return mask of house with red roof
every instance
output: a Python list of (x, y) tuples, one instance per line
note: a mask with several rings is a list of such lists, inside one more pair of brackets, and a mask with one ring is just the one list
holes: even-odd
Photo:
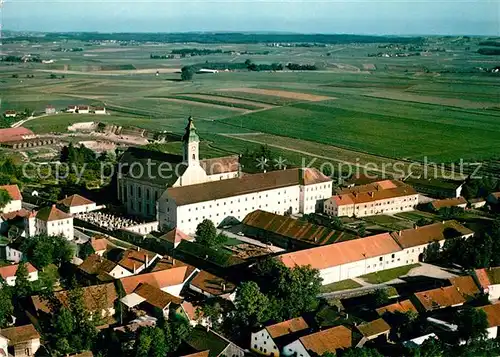
[(0, 144), (22, 141), (36, 138), (36, 135), (30, 130), (26, 128), (22, 127), (18, 127), (14, 128), (10, 128), (0, 129)]
[(65, 211), (71, 214), (84, 213), (93, 211), (97, 209), (96, 203), (84, 197), (77, 194), (75, 194), (62, 199), (56, 203)]
[(475, 269), (473, 276), (480, 288), (482, 293), (488, 294), (490, 300), (495, 301), (500, 299), (500, 267), (490, 267), (492, 268)]
[(30, 357), (35, 355), (40, 346), (40, 339), (41, 337), (34, 325), (30, 324), (29, 325), (17, 326), (6, 328), (0, 330), (0, 356), (19, 357)]
[(63, 236), (69, 240), (73, 240), (74, 238), (73, 217), (69, 214), (62, 211), (55, 206), (57, 205), (51, 205), (53, 206), (41, 208), (38, 212), (33, 212), (27, 217), (25, 222), (26, 232), (29, 237), (41, 234), (45, 234), (51, 236)]
[(104, 107), (95, 107), (94, 110), (94, 114), (99, 115), (105, 115), (106, 113), (106, 108)]
[(500, 326), (500, 304), (494, 304), (492, 305), (488, 305), (476, 308), (479, 310), (482, 310), (486, 315), (488, 323), (487, 331), (489, 339), (496, 339), (498, 335), (498, 330)]
[(305, 335), (309, 332), (309, 327), (305, 320), (301, 317), (299, 317), (271, 325), (267, 326), (251, 334), (250, 347), (252, 351), (258, 354), (268, 356), (279, 356), (280, 352), (284, 345), (300, 337), (299, 335)]
[[(0, 275), (7, 285), (12, 286), (16, 286), (16, 273), (20, 264), (13, 264), (1, 267), (0, 268)], [(34, 281), (38, 280), (38, 270), (30, 263), (26, 263), (26, 267), (28, 271), (28, 281)]]
[(5, 205), (4, 207), (0, 207), (0, 213), (9, 213), (19, 211), (22, 209), (22, 196), (18, 186), (16, 185), (2, 185), (1, 187), (0, 185), (0, 190), (3, 190), (7, 192), (10, 197), (10, 202)]
[(159, 237), (162, 241), (165, 241), (170, 249), (175, 249), (180, 244), (182, 240), (192, 241), (196, 240), (192, 237), (186, 234), (179, 229), (175, 228), (171, 230), (164, 234)]
[(7, 118), (15, 118), (17, 116), (17, 112), (14, 110), (8, 110), (4, 112), (4, 116)]

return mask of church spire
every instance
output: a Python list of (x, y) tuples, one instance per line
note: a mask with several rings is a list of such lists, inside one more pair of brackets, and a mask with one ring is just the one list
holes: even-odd
[(182, 138), (183, 144), (183, 157), (184, 161), (190, 166), (197, 165), (199, 164), (199, 137), (196, 132), (196, 128), (193, 121), (191, 115), (188, 119), (188, 123), (185, 129), (185, 133)]
[(188, 123), (185, 129), (185, 133), (182, 139), (183, 143), (195, 142), (199, 142), (199, 137), (196, 132), (196, 128), (194, 124), (193, 118), (190, 116), (188, 119)]

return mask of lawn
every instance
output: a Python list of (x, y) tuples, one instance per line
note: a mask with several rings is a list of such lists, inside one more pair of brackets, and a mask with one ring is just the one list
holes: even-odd
[(360, 277), (368, 283), (373, 284), (379, 284), (384, 283), (405, 275), (412, 269), (421, 266), (417, 263), (413, 264), (391, 269), (389, 269), (377, 272), (364, 275)]
[(500, 113), (495, 115), (485, 110), (470, 110), (427, 104), (403, 102), (394, 100), (356, 96), (317, 103), (300, 103), (292, 105), (225, 119), (224, 122), (271, 134), (306, 140), (389, 157), (423, 160), (425, 154), (431, 161), (446, 162), (455, 161), (460, 158), (471, 159), (491, 157), (492, 152), (500, 150)]
[(420, 211), (412, 211), (410, 212), (403, 212), (395, 214), (395, 216), (408, 220), (415, 222), (416, 222), (422, 219), (428, 220), (433, 222), (441, 219), (437, 216), (431, 213)]
[(344, 290), (348, 290), (358, 288), (362, 286), (362, 285), (353, 280), (349, 279), (345, 280), (333, 283), (327, 285), (323, 285), (321, 288), (321, 292), (324, 293), (329, 293)]

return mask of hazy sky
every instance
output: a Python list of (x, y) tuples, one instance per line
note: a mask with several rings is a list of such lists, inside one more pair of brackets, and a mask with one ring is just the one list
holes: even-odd
[(367, 0), (363, 1), (351, 0), (324, 0), (320, 1), (306, 0), (279, 0), (269, 1), (253, 0), (199, 1), (187, 0), (174, 1), (168, 0), (138, 0), (134, 1), (98, 0), (6, 0), (4, 7), (4, 28), (12, 30), (64, 31), (165, 32), (208, 31), (284, 31), (314, 33), (396, 34), (451, 34), (500, 35), (500, 0)]

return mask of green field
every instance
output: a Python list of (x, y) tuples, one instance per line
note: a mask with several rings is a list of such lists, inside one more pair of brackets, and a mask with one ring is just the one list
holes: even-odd
[[(498, 76), (478, 69), (495, 67), (495, 58), (475, 53), (481, 38), (474, 38), (467, 41), (429, 37), (423, 46), (424, 50), (443, 46), (447, 52), (428, 52), (421, 56), (401, 58), (367, 57), (382, 50), (375, 44), (330, 45), (326, 47), (269, 47), (259, 44), (190, 44), (186, 47), (231, 50), (235, 54), (218, 54), (161, 60), (150, 59), (149, 53), (164, 54), (187, 45), (174, 43), (151, 46), (134, 44), (129, 46), (84, 44), (77, 41), (44, 44), (42, 48), (6, 43), (2, 49), (16, 53), (39, 53), (45, 59), (53, 59), (55, 63), (0, 64), (1, 111), (10, 110), (43, 112), (47, 105), (54, 105), (59, 111), (71, 104), (105, 105), (112, 115), (99, 117), (99, 121), (120, 125), (141, 127), (153, 131), (165, 130), (181, 133), (187, 116), (193, 116), (208, 154), (227, 152), (239, 153), (266, 143), (294, 164), (317, 157), (314, 167), (326, 161), (343, 162), (364, 167), (368, 162), (380, 165), (404, 159), (402, 163), (406, 170), (412, 161), (456, 162), (462, 158), (467, 161), (491, 160), (493, 164), (500, 158), (500, 114)], [(181, 82), (178, 71), (183, 65), (196, 64), (210, 68), (210, 63), (242, 63), (248, 58), (257, 63), (289, 62), (318, 65), (319, 71), (299, 72), (272, 72), (222, 71), (216, 74), (195, 75), (192, 81)], [(62, 114), (33, 120), (24, 125), (39, 133), (62, 132), (74, 122), (95, 120), (90, 116), (71, 116)], [(83, 52), (51, 52), (55, 47), (84, 47)], [(307, 99), (307, 94), (331, 98), (318, 101)], [(273, 95), (258, 90), (285, 91)], [(244, 51), (259, 53), (246, 55)]]
[(387, 282), (398, 278), (407, 274), (411, 270), (421, 265), (417, 263), (396, 268), (390, 269), (385, 270), (374, 273), (367, 274), (360, 277), (362, 279), (371, 284), (379, 284)]

